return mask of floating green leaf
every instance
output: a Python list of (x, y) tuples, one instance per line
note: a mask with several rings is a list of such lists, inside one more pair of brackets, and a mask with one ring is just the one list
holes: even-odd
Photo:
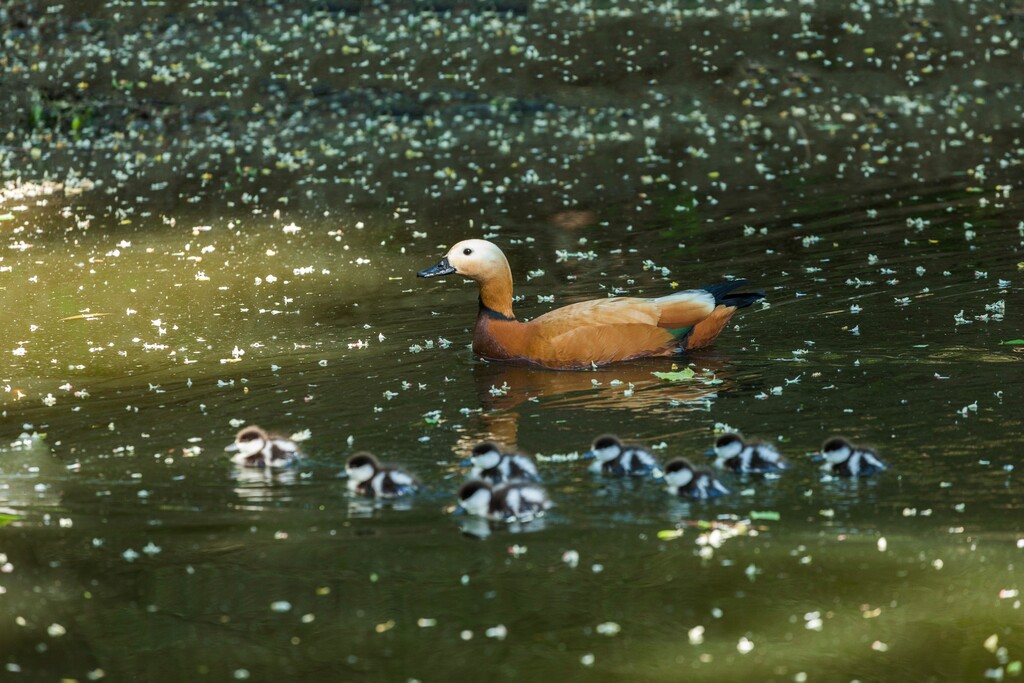
[(657, 532), (657, 536), (659, 540), (675, 540), (683, 535), (683, 530), (677, 529), (672, 529), (670, 530), (662, 530)]
[(775, 511), (750, 511), (750, 519), (753, 521), (758, 520), (779, 521), (781, 517), (779, 512)]
[(0, 528), (1, 528), (21, 518), (18, 515), (5, 513), (0, 513)]
[(1016, 339), (1012, 340), (1006, 341), (1001, 342), (1002, 345), (1024, 345), (1024, 339)]
[(696, 374), (694, 370), (688, 367), (676, 372), (652, 372), (653, 375), (660, 379), (671, 381), (685, 381), (692, 380)]

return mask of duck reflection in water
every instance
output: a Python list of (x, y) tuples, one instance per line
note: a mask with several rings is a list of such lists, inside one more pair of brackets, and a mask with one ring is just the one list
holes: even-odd
[(520, 418), (524, 405), (533, 413), (538, 407), (602, 412), (608, 414), (608, 429), (613, 430), (636, 415), (671, 415), (707, 409), (720, 392), (731, 390), (735, 385), (723, 363), (715, 358), (699, 358), (695, 366), (698, 376), (693, 381), (671, 382), (656, 378), (652, 373), (669, 371), (674, 365), (661, 360), (637, 360), (591, 371), (573, 372), (555, 371), (501, 363), (478, 362), (473, 365), (472, 374), (479, 403), (482, 409), (476, 428), (469, 428), (459, 439), (455, 451), (466, 458), (480, 442), (490, 440), (509, 446), (517, 445)]

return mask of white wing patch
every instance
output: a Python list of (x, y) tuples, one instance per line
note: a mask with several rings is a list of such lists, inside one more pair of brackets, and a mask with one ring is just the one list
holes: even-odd
[(409, 486), (414, 485), (415, 481), (412, 476), (405, 472), (400, 470), (390, 470), (388, 473), (392, 482), (393, 482), (399, 486)]
[(298, 453), (299, 449), (298, 444), (286, 439), (275, 439), (271, 441), (275, 447), (282, 451), (289, 453)]
[(868, 451), (863, 452), (863, 456), (866, 462), (870, 465), (875, 467), (879, 469), (886, 469), (887, 466), (872, 453)]

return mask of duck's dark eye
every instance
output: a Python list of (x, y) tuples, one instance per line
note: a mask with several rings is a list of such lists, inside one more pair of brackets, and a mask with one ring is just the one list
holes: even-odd
[(470, 248), (465, 248), (463, 251), (464, 255), (468, 256), (472, 254), (473, 252), (474, 251)]

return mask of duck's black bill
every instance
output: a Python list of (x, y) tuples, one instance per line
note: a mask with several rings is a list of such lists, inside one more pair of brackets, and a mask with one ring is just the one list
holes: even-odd
[(441, 259), (438, 264), (430, 268), (421, 271), (417, 273), (418, 277), (427, 278), (438, 277), (448, 275), (456, 272), (456, 269), (451, 265), (446, 257)]

